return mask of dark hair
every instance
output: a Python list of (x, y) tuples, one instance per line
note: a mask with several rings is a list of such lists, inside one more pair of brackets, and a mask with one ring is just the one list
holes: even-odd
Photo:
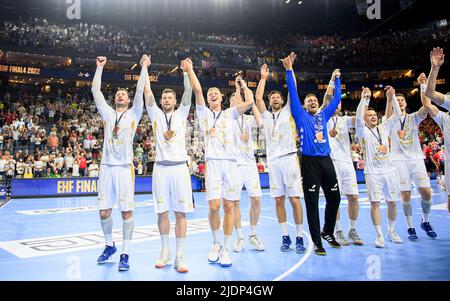
[(272, 95), (277, 94), (279, 94), (282, 99), (283, 99), (283, 97), (281, 93), (282, 92), (280, 92), (276, 90), (271, 90), (273, 91), (269, 92), (268, 97), (270, 99)]

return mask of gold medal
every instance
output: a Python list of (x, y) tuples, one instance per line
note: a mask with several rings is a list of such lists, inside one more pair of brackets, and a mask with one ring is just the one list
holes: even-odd
[(315, 136), (318, 142), (322, 142), (323, 140), (323, 132), (321, 131), (317, 131), (319, 132), (316, 132)]
[(400, 139), (404, 139), (405, 137), (405, 131), (404, 130), (401, 130), (397, 131), (398, 136)]
[(169, 130), (165, 132), (164, 135), (165, 139), (168, 141), (175, 135), (175, 131)]
[(336, 137), (338, 133), (336, 129), (334, 127), (333, 129), (329, 131), (329, 135), (334, 138), (335, 137)]
[(249, 139), (249, 137), (248, 133), (244, 132), (246, 133), (242, 133), (240, 136), (240, 140), (244, 143), (247, 143)]
[(213, 128), (211, 128), (210, 132), (210, 136), (213, 137), (217, 136), (216, 135), (216, 130), (213, 126)]
[(120, 126), (115, 126), (113, 129), (113, 138), (116, 139), (118, 138), (118, 133), (120, 128), (118, 127)]
[(386, 146), (384, 145), (380, 145), (378, 149), (378, 150), (384, 154), (386, 154), (388, 150)]

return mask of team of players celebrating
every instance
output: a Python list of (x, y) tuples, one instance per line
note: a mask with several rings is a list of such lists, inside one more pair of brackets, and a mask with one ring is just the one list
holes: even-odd
[[(207, 90), (207, 107), (201, 85), (188, 58), (181, 62), (184, 79), (184, 92), (178, 109), (175, 90), (163, 89), (159, 108), (152, 92), (148, 74), (151, 58), (144, 54), (140, 62), (141, 70), (132, 107), (126, 90), (119, 89), (115, 96), (115, 108), (109, 106), (100, 90), (102, 71), (107, 61), (106, 57), (98, 57), (92, 89), (96, 106), (104, 122), (105, 134), (99, 181), (98, 204), (106, 246), (97, 263), (105, 263), (117, 250), (112, 237), (113, 221), (111, 215), (113, 204), (117, 204), (122, 213), (123, 223), (123, 242), (119, 265), (119, 271), (129, 270), (129, 246), (132, 238), (134, 201), (133, 138), (145, 106), (151, 121), (156, 141), (156, 162), (152, 179), (153, 201), (162, 243), (161, 253), (155, 264), (155, 268), (163, 268), (170, 263), (169, 234), (170, 230), (169, 211), (171, 207), (175, 216), (176, 251), (174, 267), (180, 273), (189, 272), (182, 255), (187, 225), (186, 213), (193, 212), (192, 191), (185, 141), (186, 124), (191, 105), (192, 94), (195, 94), (195, 109), (205, 144), (206, 180), (206, 198), (210, 204), (208, 216), (213, 239), (207, 261), (227, 267), (232, 265), (231, 251), (242, 252), (245, 242), (241, 225), (240, 198), (243, 187), (247, 190), (250, 202), (250, 228), (248, 241), (257, 251), (264, 251), (264, 244), (257, 235), (262, 193), (253, 148), (252, 128), (261, 127), (265, 136), (271, 195), (275, 200), (277, 217), (282, 237), (280, 251), (290, 252), (292, 242), (288, 232), (285, 199), (287, 195), (291, 205), (296, 229), (295, 252), (304, 253), (302, 194), (305, 201), (309, 229), (316, 255), (326, 255), (322, 239), (335, 249), (348, 244), (364, 245), (356, 229), (359, 208), (357, 180), (350, 153), (349, 128), (355, 128), (364, 153), (366, 185), (371, 206), (371, 217), (376, 233), (375, 246), (382, 249), (385, 245), (379, 203), (385, 198), (387, 205), (388, 239), (394, 243), (403, 243), (394, 226), (397, 218), (397, 202), (400, 198), (408, 227), (408, 239), (413, 241), (418, 239), (414, 226), (411, 199), (411, 185), (413, 181), (420, 194), (423, 216), (420, 226), (431, 239), (438, 237), (429, 222), (431, 207), (431, 189), (418, 136), (418, 125), (429, 113), (444, 132), (446, 160), (450, 160), (450, 116), (432, 105), (432, 101), (443, 108), (450, 109), (450, 96), (435, 91), (437, 75), (445, 57), (442, 49), (436, 47), (430, 54), (432, 68), (428, 80), (423, 73), (418, 78), (422, 103), (420, 110), (411, 114), (406, 113), (406, 97), (395, 92), (393, 87), (386, 87), (387, 102), (385, 115), (380, 122), (375, 111), (369, 108), (371, 91), (364, 87), (355, 117), (341, 116), (341, 74), (338, 68), (333, 73), (321, 107), (316, 95), (307, 94), (302, 107), (298, 94), (293, 67), (296, 57), (295, 52), (281, 60), (286, 70), (288, 93), (286, 104), (280, 90), (268, 93), (270, 112), (266, 107), (263, 97), (269, 73), (267, 65), (262, 65), (260, 81), (255, 96), (240, 75), (235, 80), (236, 92), (231, 96), (229, 108), (223, 108), (221, 91), (217, 88)], [(339, 206), (342, 194), (348, 198), (349, 232), (345, 235), (340, 225)], [(326, 201), (324, 226), (321, 231), (318, 205), (320, 188), (322, 188)], [(223, 242), (219, 240), (221, 224), (220, 209), (223, 205)], [(238, 234), (232, 247), (233, 228)], [(450, 187), (450, 177), (446, 177), (446, 188)], [(450, 201), (450, 189), (447, 189), (449, 205)]]

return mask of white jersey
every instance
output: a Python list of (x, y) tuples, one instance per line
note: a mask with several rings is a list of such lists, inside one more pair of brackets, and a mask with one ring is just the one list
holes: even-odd
[[(416, 113), (403, 115), (399, 118), (392, 116), (388, 119), (393, 125), (389, 135), (391, 139), (391, 159), (395, 161), (402, 160), (423, 160), (424, 157), (418, 136), (419, 125), (423, 120), (416, 111)], [(403, 133), (401, 133), (402, 138), (400, 138), (399, 133), (402, 129), (402, 123), (403, 125)]]
[(237, 161), (238, 165), (255, 165), (256, 167), (256, 162), (254, 154), (254, 142), (252, 133), (252, 129), (258, 126), (257, 125), (254, 116), (248, 115), (243, 115), (234, 120), (234, 130), (235, 140), (237, 143), (237, 148), (238, 152)]
[[(444, 158), (448, 161), (450, 157), (450, 115), (447, 113), (440, 111), (439, 112), (435, 117), (432, 117), (434, 121), (438, 124), (442, 131), (444, 136), (444, 143), (445, 149)], [(441, 106), (447, 109), (447, 107)]]
[(373, 174), (377, 175), (390, 173), (396, 171), (395, 166), (391, 160), (389, 152), (389, 133), (394, 124), (388, 120), (383, 122), (376, 127), (371, 129), (365, 125), (363, 121), (361, 123), (356, 120), (357, 126), (357, 134), (361, 142), (365, 163), (364, 174)]
[(328, 132), (334, 129), (337, 131), (337, 134), (334, 138), (329, 135), (329, 142), (331, 150), (330, 156), (332, 160), (337, 161), (341, 161), (345, 162), (352, 163), (352, 159), (350, 143), (349, 128), (354, 128), (354, 125), (352, 121), (355, 117), (345, 116), (340, 117), (338, 116), (332, 116), (327, 123), (327, 128)]
[[(93, 94), (96, 106), (102, 118), (104, 126), (104, 137), (103, 150), (101, 164), (112, 165), (123, 165), (132, 164), (134, 155), (133, 148), (133, 142), (135, 133), (143, 111), (143, 93), (145, 81), (148, 76), (147, 68), (142, 68), (140, 76), (137, 85), (133, 105), (131, 108), (124, 112), (118, 112), (108, 105), (103, 95), (100, 90), (101, 82), (101, 77), (103, 68), (98, 67), (95, 74), (91, 89)], [(113, 133), (115, 127), (117, 131)]]
[(203, 105), (196, 105), (196, 111), (199, 122), (199, 125), (205, 140), (205, 160), (229, 160), (236, 161), (237, 154), (235, 136), (233, 132), (233, 126), (234, 120), (240, 116), (239, 112), (234, 107), (220, 112), (215, 112)]
[[(124, 112), (117, 112), (105, 103), (105, 105), (98, 108), (104, 122), (104, 138), (102, 159), (100, 164), (115, 165), (121, 165), (132, 164), (133, 158), (133, 140), (137, 126), (142, 115), (142, 107), (139, 108), (134, 106), (130, 109)], [(112, 134), (117, 120), (118, 129), (117, 137)]]
[[(172, 113), (167, 115), (167, 120), (165, 113), (155, 104), (147, 109), (148, 114), (152, 122), (153, 132), (155, 136), (156, 144), (156, 162), (161, 162), (165, 161), (170, 162), (183, 162), (187, 161), (186, 140), (185, 138), (186, 134), (186, 124), (190, 109), (190, 105), (185, 106), (181, 104), (179, 108)], [(170, 129), (173, 133), (172, 137), (168, 140), (164, 135), (168, 129), (167, 121), (170, 123)]]
[(266, 156), (269, 161), (291, 153), (297, 153), (296, 139), (297, 135), (297, 130), (294, 119), (292, 118), (289, 103), (283, 107), (279, 113), (272, 113), (266, 110), (262, 115), (263, 124), (266, 140)]

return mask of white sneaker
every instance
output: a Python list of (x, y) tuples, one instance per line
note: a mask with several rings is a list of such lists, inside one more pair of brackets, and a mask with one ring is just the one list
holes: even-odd
[(383, 248), (385, 247), (385, 243), (384, 238), (382, 234), (377, 234), (376, 240), (375, 243), (376, 248)]
[(348, 246), (350, 244), (348, 240), (346, 238), (342, 230), (340, 230), (335, 232), (335, 238), (338, 243), (343, 246)]
[(161, 250), (160, 256), (158, 260), (157, 260), (155, 264), (155, 268), (159, 268), (159, 269), (163, 268), (169, 263), (170, 259), (170, 251), (168, 250)]
[(228, 249), (224, 248), (220, 253), (220, 263), (221, 267), (228, 267), (232, 265), (232, 261), (231, 256)]
[(244, 238), (238, 237), (235, 243), (233, 248), (234, 252), (242, 252), (244, 248)]
[(264, 246), (262, 242), (260, 241), (256, 235), (251, 235), (253, 236), (249, 236), (249, 240), (250, 244), (254, 246), (257, 251), (264, 251)]
[(208, 257), (208, 261), (211, 263), (216, 263), (219, 259), (220, 249), (221, 251), (222, 247), (220, 243), (216, 242), (215, 242), (212, 247), (209, 253)]
[(181, 255), (178, 256), (177, 255), (175, 260), (174, 267), (179, 273), (184, 273), (188, 272), (188, 268), (184, 263), (183, 256)]
[(400, 236), (394, 231), (390, 232), (388, 232), (388, 237), (391, 241), (391, 242), (399, 244), (403, 243), (403, 242)]

